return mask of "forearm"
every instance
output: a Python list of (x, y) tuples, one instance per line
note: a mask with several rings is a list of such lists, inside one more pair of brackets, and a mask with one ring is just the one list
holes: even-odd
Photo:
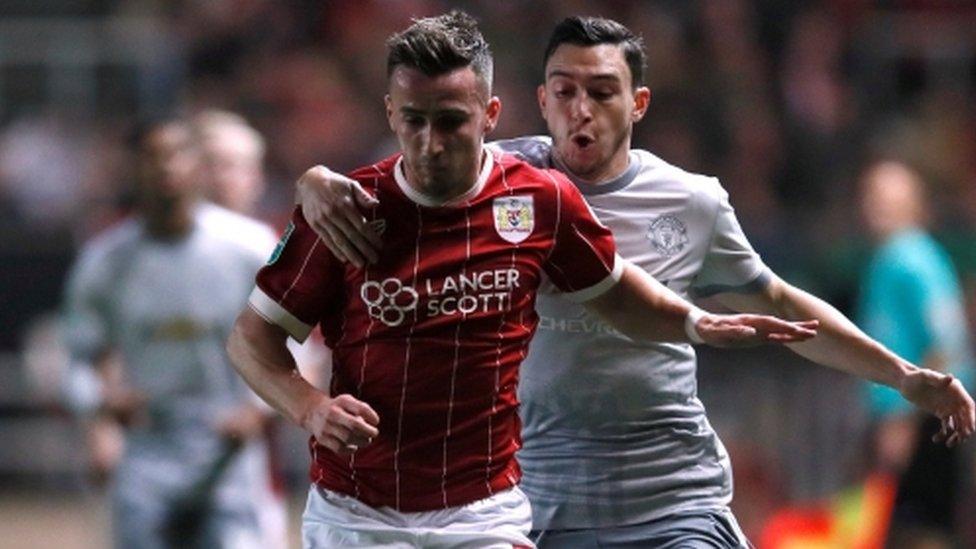
[(253, 311), (248, 308), (239, 316), (227, 344), (227, 349), (234, 367), (256, 394), (286, 418), (303, 427), (309, 411), (320, 401), (328, 397), (309, 383), (301, 375), (286, 345), (287, 336), (283, 330), (267, 322)]
[(588, 308), (603, 318), (616, 329), (635, 340), (650, 341), (685, 342), (689, 341), (685, 328), (685, 322), (692, 305), (639, 268), (629, 263), (625, 267), (620, 281), (613, 287), (602, 295), (585, 303)]
[(818, 336), (808, 341), (790, 344), (790, 348), (802, 356), (812, 361), (859, 377), (898, 389), (905, 375), (917, 367), (897, 356), (878, 342), (870, 338), (832, 305), (802, 290), (776, 279), (772, 283), (777, 285), (768, 304), (771, 312), (789, 319), (811, 318), (819, 320)]
[(78, 416), (87, 417), (94, 415), (101, 406), (102, 402), (103, 383), (98, 373), (89, 361), (73, 358), (68, 365), (61, 386), (61, 392), (65, 402), (70, 410)]
[(788, 306), (789, 311), (783, 313), (793, 318), (815, 318), (820, 320), (819, 336), (809, 341), (789, 345), (795, 352), (815, 362), (873, 381), (895, 388), (899, 388), (904, 375), (916, 367), (902, 359), (868, 336), (831, 305), (807, 293), (795, 290), (801, 294), (792, 298)]

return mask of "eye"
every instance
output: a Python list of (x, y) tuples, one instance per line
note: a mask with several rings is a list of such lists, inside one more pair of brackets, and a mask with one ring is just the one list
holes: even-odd
[(424, 117), (413, 115), (406, 115), (402, 118), (406, 124), (412, 127), (418, 128), (423, 126), (427, 123)]
[(572, 97), (573, 93), (573, 89), (568, 87), (558, 87), (554, 89), (553, 95), (557, 98), (562, 99)]
[(466, 122), (466, 118), (461, 116), (453, 115), (438, 117), (435, 124), (439, 130), (446, 131), (451, 131), (455, 130), (461, 126)]
[(616, 95), (615, 90), (609, 89), (597, 89), (593, 90), (590, 90), (589, 95), (594, 99), (598, 101), (605, 101), (610, 99)]

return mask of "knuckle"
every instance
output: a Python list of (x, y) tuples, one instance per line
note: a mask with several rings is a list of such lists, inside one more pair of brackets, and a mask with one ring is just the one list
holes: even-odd
[(330, 422), (334, 422), (338, 419), (341, 414), (342, 410), (340, 403), (333, 402), (329, 407), (327, 411), (327, 417)]

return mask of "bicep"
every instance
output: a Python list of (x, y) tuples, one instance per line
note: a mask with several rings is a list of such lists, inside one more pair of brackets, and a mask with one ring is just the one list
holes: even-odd
[(789, 298), (791, 287), (774, 273), (768, 271), (763, 282), (745, 287), (740, 290), (728, 290), (715, 294), (711, 298), (718, 303), (733, 311), (745, 313), (782, 314), (784, 306)]
[(288, 333), (281, 327), (267, 320), (251, 307), (248, 306), (241, 312), (236, 320), (230, 345), (231, 353), (239, 356), (243, 353), (256, 358), (261, 362), (269, 362), (280, 363), (284, 358), (287, 363), (291, 355), (287, 348)]
[(700, 297), (706, 297), (722, 293), (756, 293), (760, 290), (764, 275), (768, 270), (744, 233), (725, 192), (721, 190), (718, 198), (708, 193), (708, 203), (716, 210), (705, 255), (693, 282), (693, 294)]
[(581, 303), (591, 312), (609, 321), (614, 325), (618, 324), (617, 319), (623, 316), (625, 311), (622, 305), (630, 294), (631, 289), (628, 285), (628, 269), (625, 269), (620, 281), (616, 283), (604, 292)]
[(679, 296), (652, 277), (642, 269), (628, 262), (623, 262), (625, 265), (619, 281), (607, 290), (583, 303), (589, 310), (607, 320), (613, 327), (632, 338), (640, 340), (665, 341), (680, 341), (684, 339), (683, 321), (691, 306)]

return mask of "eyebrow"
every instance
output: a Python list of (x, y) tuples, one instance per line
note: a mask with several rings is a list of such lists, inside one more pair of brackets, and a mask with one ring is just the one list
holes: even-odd
[[(432, 112), (435, 115), (446, 115), (466, 116), (469, 114), (467, 110), (452, 108), (446, 108), (444, 109), (438, 109)], [(407, 106), (402, 106), (399, 111), (404, 114), (421, 115), (427, 115), (428, 111)]]
[[(590, 76), (585, 76), (586, 79), (591, 80), (608, 80), (616, 82), (620, 82), (621, 78), (617, 75), (613, 73), (600, 73)], [(573, 78), (580, 75), (571, 72), (558, 69), (554, 69), (547, 75), (547, 79), (554, 77), (562, 77)]]

